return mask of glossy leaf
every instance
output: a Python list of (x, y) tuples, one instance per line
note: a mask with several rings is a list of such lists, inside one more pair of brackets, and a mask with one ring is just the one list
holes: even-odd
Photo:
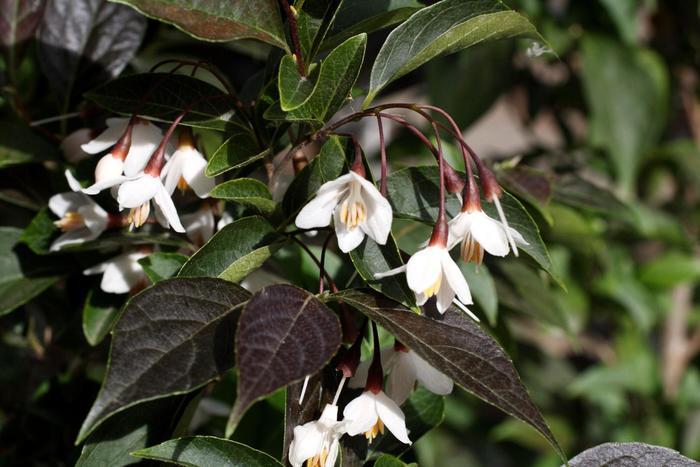
[(283, 466), (275, 459), (267, 454), (240, 443), (210, 436), (190, 436), (167, 441), (156, 446), (136, 451), (132, 454), (138, 457), (191, 467), (211, 466), (232, 467), (279, 467)]
[(40, 23), (46, 0), (0, 0), (0, 46), (7, 52), (11, 54), (11, 49), (32, 37)]
[(407, 467), (416, 466), (416, 464), (407, 464), (402, 461), (398, 458), (387, 454), (383, 454), (378, 457), (374, 464), (374, 467)]
[(451, 53), (483, 42), (520, 36), (539, 37), (533, 25), (524, 17), (518, 13), (509, 9), (499, 0), (444, 0), (417, 12), (390, 34), (377, 56), (372, 68), (369, 93), (362, 107), (367, 107), (374, 98), (386, 85), (420, 66), (433, 58)]
[[(338, 110), (346, 100), (359, 74), (363, 61), (367, 38), (365, 34), (360, 34), (347, 40), (332, 51), (324, 60), (320, 66), (318, 77), (310, 94), (303, 103), (292, 110), (279, 116), (284, 120), (291, 121), (307, 121), (320, 125), (326, 123)], [(265, 117), (272, 117), (274, 108), (272, 107)]]
[(107, 293), (99, 289), (92, 289), (88, 294), (83, 307), (82, 323), (83, 333), (89, 344), (93, 346), (98, 345), (112, 329), (119, 315), (122, 303), (124, 299), (123, 296)]
[(640, 164), (658, 140), (664, 127), (668, 106), (669, 80), (665, 66), (660, 57), (650, 50), (622, 45), (604, 37), (587, 36), (582, 45), (583, 83), (591, 113), (590, 139), (592, 143), (607, 150), (614, 166), (619, 184), (625, 194), (629, 195), (633, 191)]
[(641, 443), (606, 443), (587, 450), (570, 460), (568, 466), (573, 467), (593, 467), (624, 466), (647, 467), (699, 467), (700, 463), (683, 456), (676, 451), (667, 448)]
[(10, 312), (22, 305), (41, 293), (57, 281), (60, 277), (47, 269), (45, 265), (37, 264), (35, 260), (25, 246), (20, 243), (22, 231), (11, 227), (0, 227), (0, 316)]
[(267, 220), (259, 216), (250, 216), (234, 221), (215, 234), (212, 238), (185, 263), (179, 274), (182, 277), (217, 277), (234, 282), (241, 280), (251, 272), (261, 266), (282, 243), (285, 239), (276, 232)]
[(262, 158), (270, 152), (266, 149), (261, 151), (250, 135), (246, 133), (238, 133), (225, 140), (216, 150), (209, 160), (205, 173), (208, 177), (213, 177), (234, 169), (242, 168)]
[(0, 169), (19, 164), (38, 162), (53, 158), (57, 155), (56, 147), (26, 125), (21, 125), (4, 122), (0, 122)]
[[(437, 216), (439, 201), (439, 172), (437, 166), (424, 166), (403, 169), (393, 173), (387, 178), (388, 196), (389, 200), (393, 207), (395, 216), (410, 219), (433, 223)], [(501, 200), (509, 225), (518, 231), (529, 244), (518, 248), (529, 255), (546, 271), (555, 276), (550, 257), (539, 233), (539, 229), (520, 202), (506, 192)], [(450, 194), (446, 200), (447, 211), (450, 218), (459, 213), (461, 206), (456, 196)], [(498, 215), (494, 205), (482, 198), (482, 207), (489, 216), (498, 219)]]
[(302, 105), (309, 99), (314, 89), (314, 83), (306, 77), (302, 77), (299, 73), (297, 65), (291, 55), (285, 55), (280, 62), (279, 68), (278, 81), (281, 109), (286, 112), (294, 109)]
[(498, 297), (494, 280), (488, 269), (483, 265), (477, 265), (474, 263), (466, 263), (461, 261), (457, 263), (469, 285), (470, 289), (475, 301), (483, 311), (487, 318), (490, 325), (495, 326), (497, 322), (498, 310)]
[(400, 23), (424, 6), (416, 0), (401, 0), (377, 1), (370, 2), (363, 0), (345, 0), (337, 14), (330, 37), (324, 43), (324, 47), (332, 47), (352, 36), (361, 33), (370, 33)]
[(175, 276), (181, 268), (188, 258), (184, 255), (178, 253), (156, 252), (146, 257), (139, 259), (138, 261), (150, 281), (154, 284), (168, 278)]
[(249, 178), (239, 178), (237, 179), (228, 181), (218, 185), (211, 191), (210, 196), (214, 198), (227, 200), (237, 204), (254, 208), (258, 210), (261, 214), (268, 215), (274, 211), (277, 205), (272, 199), (272, 197), (266, 185), (257, 180)]
[(575, 175), (567, 175), (555, 179), (553, 186), (553, 198), (557, 201), (576, 208), (582, 208), (612, 214), (624, 219), (631, 214), (625, 204), (617, 198), (611, 189), (593, 183), (585, 179)]
[(275, 0), (257, 0), (253, 3), (246, 0), (115, 0), (131, 6), (145, 15), (176, 26), (196, 38), (212, 41), (231, 41), (247, 38), (256, 39), (281, 48), (287, 49), (279, 6)]
[(107, 372), (101, 389), (81, 428), (77, 442), (81, 442), (110, 416), (140, 402), (188, 392), (206, 383), (233, 366), (233, 340), (239, 308), (249, 297), (248, 292), (233, 283), (210, 278), (178, 279), (163, 281), (135, 296), (129, 301), (114, 330)]
[(336, 136), (331, 136), (323, 145), (318, 156), (311, 161), (294, 179), (287, 190), (283, 199), (282, 204), (285, 214), (291, 216), (297, 213), (316, 193), (322, 184), (340, 177), (346, 164), (344, 140)]
[(312, 294), (291, 285), (271, 285), (252, 296), (241, 315), (236, 334), (236, 363), (238, 370), (238, 385), (237, 398), (227, 425), (227, 437), (231, 434), (243, 414), (252, 403), (282, 387), (316, 373), (334, 356), (341, 343), (341, 329), (336, 315)]
[[(247, 129), (240, 121), (233, 117), (235, 107), (231, 99), (225, 96), (222, 90), (201, 80), (184, 75), (161, 73), (144, 73), (119, 78), (86, 93), (85, 97), (109, 111), (126, 115), (131, 115), (136, 112), (143, 117), (162, 122), (171, 122), (187, 109), (189, 111), (182, 121), (183, 125), (216, 130), (230, 129), (237, 126)], [(143, 103), (143, 95), (148, 95), (148, 99)]]
[(486, 402), (527, 423), (545, 437), (561, 456), (565, 456), (536, 406), (532, 402), (510, 359), (500, 345), (469, 318), (454, 308), (449, 309), (444, 315), (433, 318), (414, 313), (389, 300), (357, 291), (345, 291), (332, 296), (359, 311), (382, 326), (433, 366), (452, 378), (455, 382)]
[(37, 38), (40, 63), (50, 85), (66, 104), (71, 97), (77, 97), (84, 91), (97, 84), (118, 76), (134, 56), (140, 45), (146, 29), (146, 19), (128, 7), (101, 0), (49, 0)]

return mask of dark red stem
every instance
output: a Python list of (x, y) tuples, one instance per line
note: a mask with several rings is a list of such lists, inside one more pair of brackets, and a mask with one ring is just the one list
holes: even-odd
[(380, 192), (385, 198), (387, 195), (387, 158), (384, 134), (381, 113), (377, 112), (376, 115), (379, 136), (380, 148), (380, 161), (381, 165), (380, 180)]
[(381, 362), (381, 351), (376, 323), (372, 322), (372, 326), (374, 346), (374, 350), (372, 362), (369, 368), (365, 390), (377, 394), (383, 390), (383, 370)]
[(299, 73), (302, 77), (306, 77), (306, 68), (302, 56), (297, 23), (296, 16), (292, 10), (287, 0), (279, 0), (286, 15), (289, 23), (290, 34), (293, 44), (296, 61)]

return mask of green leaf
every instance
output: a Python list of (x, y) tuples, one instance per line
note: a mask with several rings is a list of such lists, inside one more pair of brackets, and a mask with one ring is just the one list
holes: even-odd
[(260, 216), (250, 216), (234, 221), (215, 234), (212, 238), (185, 263), (178, 275), (182, 277), (202, 276), (207, 277), (218, 277), (233, 282), (237, 282), (262, 265), (286, 239), (277, 233), (267, 220)]
[(605, 443), (585, 451), (569, 461), (568, 466), (573, 467), (618, 466), (626, 465), (635, 466), (664, 466), (691, 467), (699, 464), (675, 451), (667, 448), (641, 443)]
[(608, 188), (593, 183), (576, 175), (571, 174), (555, 178), (553, 186), (553, 199), (564, 204), (577, 208), (582, 208), (608, 214), (623, 219), (628, 218), (631, 214), (625, 204)]
[(509, 357), (499, 344), (470, 319), (453, 307), (444, 314), (431, 317), (420, 315), (384, 298), (366, 294), (359, 291), (350, 290), (331, 295), (335, 299), (340, 300), (374, 320), (422, 358), (476, 396), (509, 414), (527, 423), (547, 439), (561, 457), (565, 456), (539, 411), (530, 398)]
[(291, 285), (281, 284), (266, 287), (252, 297), (241, 314), (236, 335), (236, 365), (238, 369), (238, 384), (237, 397), (226, 428), (226, 437), (230, 436), (241, 417), (251, 404), (280, 388), (314, 374), (321, 370), (335, 354), (341, 343), (341, 328), (335, 313), (311, 294), (304, 290)]
[(109, 417), (140, 402), (157, 399), (170, 395), (186, 393), (205, 384), (233, 366), (233, 340), (239, 308), (250, 297), (247, 291), (230, 282), (208, 278), (183, 279), (177, 278), (163, 281), (133, 297), (127, 304), (114, 330), (106, 375), (99, 393), (78, 434), (77, 444), (82, 441)]
[(323, 145), (318, 156), (311, 161), (292, 181), (283, 198), (282, 205), (285, 214), (290, 217), (297, 213), (316, 193), (323, 184), (339, 177), (346, 165), (344, 140), (337, 136), (331, 136)]
[[(394, 216), (430, 223), (434, 223), (437, 216), (439, 204), (439, 172), (437, 166), (423, 166), (403, 169), (392, 173), (387, 179), (388, 197), (394, 211)], [(505, 193), (501, 201), (509, 225), (520, 233), (529, 245), (518, 247), (530, 256), (546, 271), (556, 279), (552, 263), (537, 226), (520, 202), (510, 194)], [(461, 206), (455, 195), (449, 195), (446, 200), (446, 206), (449, 217), (453, 217), (460, 212)], [(482, 197), (482, 207), (489, 216), (499, 219), (494, 205), (488, 202)]]
[(390, 34), (378, 54), (372, 68), (369, 92), (362, 107), (367, 107), (374, 98), (386, 85), (436, 57), (452, 53), (483, 42), (514, 37), (526, 36), (541, 39), (535, 28), (525, 17), (509, 9), (500, 0), (444, 0), (421, 10), (414, 14)]
[(124, 299), (122, 296), (104, 292), (99, 289), (94, 289), (89, 291), (83, 308), (82, 323), (83, 332), (86, 339), (90, 345), (95, 346), (101, 342), (104, 338), (112, 329), (119, 315), (122, 303)]
[(211, 191), (210, 196), (214, 198), (227, 200), (244, 206), (248, 206), (256, 209), (263, 215), (269, 215), (276, 209), (277, 205), (272, 199), (272, 197), (266, 185), (257, 180), (249, 178), (238, 178), (240, 179), (231, 180), (218, 185)]
[(101, 426), (88, 438), (75, 465), (79, 467), (104, 466), (116, 467), (139, 463), (141, 460), (129, 454), (133, 451), (147, 447), (171, 436), (172, 426), (177, 422), (176, 417), (180, 415), (179, 410), (183, 397), (173, 397), (136, 405), (116, 415)]
[(191, 467), (215, 466), (230, 467), (279, 467), (283, 466), (278, 461), (267, 454), (240, 443), (210, 436), (191, 436), (167, 441), (156, 446), (136, 451), (131, 455)]
[(40, 294), (57, 281), (59, 277), (46, 270), (46, 266), (37, 263), (36, 258), (27, 251), (27, 247), (20, 243), (22, 230), (10, 227), (0, 227), (0, 316), (8, 313)]
[(260, 150), (251, 136), (247, 133), (237, 133), (225, 140), (218, 148), (211, 157), (205, 171), (205, 175), (209, 177), (213, 177), (234, 169), (242, 168), (264, 157), (269, 153), (269, 149)]
[(700, 259), (692, 255), (675, 252), (669, 252), (643, 265), (640, 274), (640, 279), (645, 283), (651, 286), (661, 288), (670, 288), (683, 283), (695, 283), (700, 277)]
[(476, 302), (481, 308), (486, 316), (490, 325), (495, 326), (497, 322), (498, 310), (498, 297), (495, 284), (492, 276), (487, 268), (483, 265), (478, 265), (474, 263), (467, 263), (459, 261), (458, 264), (468, 283), (472, 294)]
[[(347, 40), (332, 51), (321, 64), (319, 73), (310, 95), (304, 100), (302, 104), (290, 111), (278, 116), (287, 121), (306, 121), (321, 125), (327, 122), (345, 102), (359, 74), (363, 61), (367, 38), (365, 34), (360, 34)], [(265, 117), (277, 117), (276, 113), (282, 108), (278, 105), (270, 108)], [(301, 98), (302, 94), (296, 93), (293, 102), (297, 103)], [(286, 75), (281, 79), (287, 86), (290, 78)]]
[(366, 237), (362, 244), (350, 252), (350, 257), (359, 275), (366, 281), (368, 286), (418, 312), (415, 302), (415, 294), (409, 289), (404, 273), (377, 279), (373, 276), (377, 273), (383, 273), (401, 266), (404, 264), (393, 236), (390, 234), (386, 244), (382, 245), (377, 244), (373, 239)]
[(254, 5), (247, 0), (210, 1), (192, 0), (114, 0), (131, 6), (147, 16), (174, 25), (185, 32), (198, 39), (227, 42), (247, 38), (256, 39), (286, 50), (287, 46), (279, 8), (276, 0), (256, 0)]
[[(217, 130), (230, 130), (237, 126), (249, 132), (249, 128), (234, 116), (235, 106), (232, 100), (220, 89), (203, 81), (186, 75), (162, 73), (144, 73), (124, 77), (113, 80), (86, 93), (84, 97), (112, 112), (130, 115), (137, 112), (140, 116), (162, 122), (173, 122), (183, 111), (188, 110), (187, 115), (182, 119), (182, 124), (194, 127)], [(144, 102), (144, 95), (149, 96)]]
[(187, 260), (187, 256), (177, 253), (155, 252), (146, 257), (139, 259), (138, 261), (149, 279), (154, 284), (168, 278), (175, 276)]
[(370, 33), (402, 22), (424, 6), (416, 0), (393, 0), (385, 1), (345, 0), (337, 14), (330, 37), (323, 44), (324, 48), (330, 48), (359, 33)]
[[(378, 457), (374, 464), (374, 467), (411, 467), (396, 457), (392, 456), (388, 454), (383, 454)], [(417, 464), (410, 464), (414, 466)]]
[(0, 122), (0, 169), (14, 165), (38, 162), (53, 158), (57, 155), (56, 146), (25, 125), (21, 125), (5, 122)]
[(314, 83), (306, 77), (302, 77), (299, 73), (297, 65), (291, 55), (286, 55), (281, 59), (278, 77), (278, 84), (281, 109), (286, 112), (293, 110), (299, 107), (309, 99), (314, 89)]
[(617, 176), (619, 186), (625, 195), (630, 196), (633, 192), (641, 162), (658, 141), (665, 126), (669, 96), (669, 80), (667, 71), (661, 58), (651, 50), (626, 46), (607, 38), (587, 35), (582, 44), (583, 84), (591, 114), (589, 135), (592, 143), (608, 151)]

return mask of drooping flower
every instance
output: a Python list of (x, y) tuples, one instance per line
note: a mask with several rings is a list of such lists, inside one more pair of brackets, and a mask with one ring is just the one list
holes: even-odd
[(343, 412), (346, 432), (351, 436), (364, 433), (370, 443), (375, 437), (384, 433), (385, 427), (400, 441), (406, 444), (411, 444), (405, 422), (405, 417), (399, 406), (381, 390), (377, 392), (370, 390), (365, 390), (362, 394), (348, 403)]
[(431, 296), (436, 296), (437, 309), (441, 314), (446, 311), (456, 296), (463, 305), (473, 304), (469, 287), (459, 268), (450, 256), (449, 252), (445, 246), (440, 244), (434, 244), (421, 249), (412, 256), (406, 265), (406, 276), (409, 287), (415, 293), (417, 304), (422, 306)]
[[(129, 118), (110, 118), (106, 120), (107, 129), (89, 142), (81, 146), (82, 150), (89, 154), (96, 154), (113, 147), (112, 151), (101, 159), (96, 169), (96, 182), (104, 180), (109, 176), (121, 175), (122, 171), (117, 172), (117, 166), (122, 166), (123, 172), (126, 176), (133, 176), (142, 171), (148, 162), (151, 155), (158, 146), (163, 136), (162, 130), (147, 120), (137, 117)], [(130, 133), (128, 146), (125, 151), (119, 144), (126, 133)]]
[(185, 190), (190, 186), (197, 196), (201, 198), (207, 198), (215, 183), (214, 178), (206, 177), (205, 172), (207, 162), (206, 158), (196, 149), (193, 138), (192, 133), (190, 129), (184, 129), (180, 131), (178, 146), (176, 151), (172, 155), (164, 167), (161, 175), (164, 179), (164, 184), (168, 192), (172, 195), (176, 187)]
[[(485, 251), (492, 255), (503, 257), (509, 253), (510, 248), (505, 226), (500, 222), (488, 216), (481, 208), (469, 211), (462, 211), (449, 222), (449, 230), (448, 249), (452, 249), (456, 244), (461, 244), (461, 257), (466, 262), (482, 263)], [(517, 244), (524, 245), (528, 244), (519, 232), (509, 226), (508, 230)]]
[(305, 461), (308, 467), (334, 467), (339, 452), (339, 439), (344, 433), (343, 427), (345, 423), (337, 421), (338, 411), (337, 405), (327, 404), (324, 409), (319, 419), (294, 428), (294, 436), (289, 449), (289, 461), (293, 467), (301, 467)]
[(207, 242), (214, 234), (215, 224), (213, 209), (210, 203), (206, 202), (198, 209), (191, 213), (182, 215), (181, 220), (186, 232), (188, 238), (195, 244), (200, 246)]
[(145, 223), (148, 217), (150, 202), (153, 201), (165, 222), (161, 222), (166, 228), (170, 226), (177, 232), (185, 233), (175, 206), (170, 195), (165, 188), (160, 178), (147, 172), (135, 178), (123, 181), (119, 186), (117, 200), (120, 209), (132, 209), (129, 215), (132, 227), (139, 227)]
[(138, 260), (148, 255), (147, 253), (139, 252), (124, 253), (84, 271), (83, 274), (90, 275), (103, 274), (100, 287), (104, 291), (108, 293), (122, 294), (127, 293), (145, 284), (147, 279), (145, 273)]
[(67, 246), (77, 244), (96, 239), (108, 227), (110, 220), (110, 215), (89, 197), (80, 192), (81, 186), (73, 177), (70, 171), (66, 170), (65, 174), (72, 192), (59, 193), (49, 199), (49, 209), (60, 219), (53, 223), (64, 233), (55, 240), (50, 247), (50, 251), (57, 251)]
[(392, 210), (390, 204), (373, 184), (352, 169), (349, 173), (322, 185), (317, 194), (299, 213), (295, 222), (298, 228), (310, 229), (328, 226), (333, 218), (339, 247), (342, 251), (347, 253), (357, 247), (367, 235), (379, 244), (385, 244), (391, 229), (392, 217)]
[(82, 149), (82, 145), (86, 144), (95, 137), (94, 132), (91, 128), (81, 128), (66, 136), (60, 144), (60, 148), (66, 160), (70, 163), (74, 164), (88, 157), (90, 155)]

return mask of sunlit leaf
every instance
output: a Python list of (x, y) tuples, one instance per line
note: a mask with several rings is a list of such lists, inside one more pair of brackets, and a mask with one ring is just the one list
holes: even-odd
[(276, 209), (277, 205), (272, 199), (272, 197), (266, 185), (257, 180), (249, 178), (237, 178), (239, 179), (230, 180), (218, 185), (211, 191), (210, 196), (214, 198), (227, 200), (244, 206), (248, 206), (256, 209), (262, 214), (269, 215)]
[(573, 467), (593, 467), (620, 466), (626, 465), (644, 467), (698, 467), (699, 463), (681, 455), (676, 451), (667, 448), (641, 443), (606, 443), (587, 450), (570, 460), (568, 466)]

